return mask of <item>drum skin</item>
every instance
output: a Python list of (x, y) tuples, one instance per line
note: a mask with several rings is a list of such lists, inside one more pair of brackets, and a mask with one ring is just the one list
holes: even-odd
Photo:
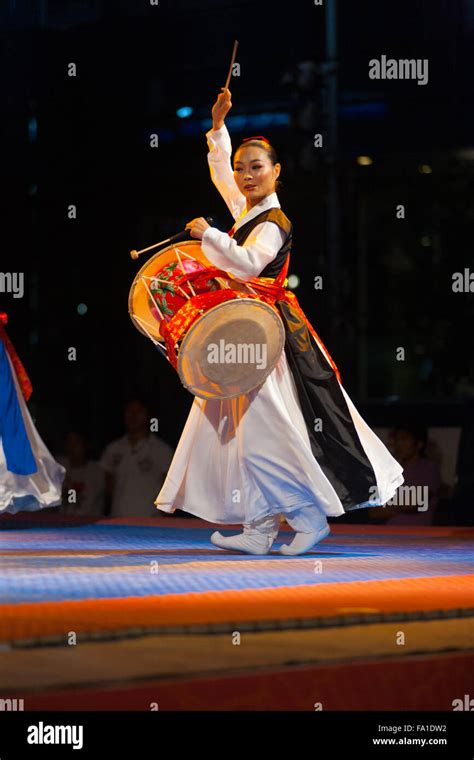
[(193, 324), (183, 339), (178, 356), (178, 371), (182, 383), (191, 393), (204, 399), (227, 399), (246, 394), (262, 385), (279, 360), (284, 346), (285, 333), (282, 321), (276, 309), (256, 298), (239, 298), (219, 304), (212, 308)]
[[(128, 302), (129, 313), (136, 328), (145, 335), (149, 334), (158, 341), (163, 341), (163, 336), (160, 331), (160, 320), (157, 312), (150, 303), (150, 296), (143, 282), (143, 277), (151, 279), (147, 281), (149, 288), (153, 277), (160, 277), (160, 271), (176, 264), (176, 250), (180, 251), (191, 256), (205, 268), (213, 268), (212, 263), (205, 257), (199, 240), (194, 241), (185, 241), (178, 244), (170, 245), (151, 257), (141, 268), (135, 276), (130, 290)], [(171, 310), (175, 313), (185, 302), (185, 297), (180, 297), (179, 293), (175, 296), (167, 297), (167, 302)], [(229, 286), (237, 290), (247, 292), (245, 285), (234, 280), (229, 277)], [(184, 268), (192, 271), (195, 267), (195, 263), (181, 255)], [(186, 289), (189, 296), (193, 294)]]

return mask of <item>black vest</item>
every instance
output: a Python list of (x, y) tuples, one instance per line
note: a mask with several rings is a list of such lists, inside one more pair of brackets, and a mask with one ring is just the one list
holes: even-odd
[(260, 273), (259, 276), (276, 278), (285, 264), (286, 259), (290, 252), (292, 243), (292, 225), (284, 213), (278, 208), (272, 208), (263, 212), (241, 226), (232, 236), (236, 241), (238, 245), (242, 245), (245, 241), (253, 229), (259, 224), (265, 221), (270, 221), (275, 223), (282, 229), (286, 236), (285, 240), (275, 259), (268, 264)]
[[(370, 489), (378, 486), (371, 461), (362, 445), (350, 411), (333, 368), (317, 343), (312, 337), (303, 317), (294, 304), (281, 300), (276, 302), (286, 332), (285, 352), (295, 383), (301, 408), (306, 425), (313, 455), (338, 495), (345, 512), (358, 508), (367, 502), (373, 493)], [(273, 261), (265, 267), (260, 276), (276, 277), (281, 270), (290, 251), (292, 236), (292, 225), (280, 209), (273, 208), (260, 214), (237, 230), (233, 236), (241, 246), (256, 225), (263, 221), (272, 221), (285, 231), (286, 238), (284, 244)], [(315, 432), (314, 419), (322, 419), (322, 432)]]

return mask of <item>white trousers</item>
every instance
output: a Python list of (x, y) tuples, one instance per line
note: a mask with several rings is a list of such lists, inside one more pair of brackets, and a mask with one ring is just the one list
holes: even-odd
[[(285, 513), (284, 517), (292, 529), (296, 532), (310, 533), (322, 530), (327, 524), (326, 516), (321, 513), (313, 504), (293, 510), (290, 514)], [(244, 523), (244, 528), (251, 529), (270, 536), (275, 539), (278, 534), (281, 523), (279, 514), (269, 514), (259, 519), (248, 523)]]

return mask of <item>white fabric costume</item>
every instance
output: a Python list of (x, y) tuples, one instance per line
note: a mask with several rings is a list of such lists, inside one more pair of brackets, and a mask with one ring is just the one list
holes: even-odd
[(35, 426), (25, 401), (11, 360), (7, 354), (6, 358), (9, 364), (25, 428), (38, 471), (28, 475), (16, 474), (7, 469), (7, 462), (0, 438), (0, 513), (9, 513), (14, 514), (21, 511), (34, 511), (48, 507), (53, 507), (61, 504), (62, 496), (62, 485), (66, 470), (52, 456), (42, 440)]
[[(327, 516), (343, 515), (344, 510), (336, 492), (313, 455), (294, 381), (284, 350), (278, 363), (261, 387), (246, 395), (224, 401), (195, 398), (166, 479), (155, 503), (160, 510), (173, 513), (178, 508), (214, 523), (263, 524), (267, 532), (276, 532), (280, 513), (298, 531), (314, 531), (325, 527)], [(284, 233), (275, 223), (266, 221), (257, 225), (241, 247), (226, 233), (214, 228), (206, 229), (202, 239), (202, 251), (213, 264), (244, 281), (258, 275), (276, 256), (284, 241)], [(236, 184), (231, 164), (231, 142), (226, 126), (206, 133), (209, 148), (208, 159), (212, 179), (236, 221), (235, 230), (267, 209), (280, 207), (277, 195), (273, 193), (249, 210)], [(362, 444), (375, 472), (380, 500), (369, 503), (385, 504), (403, 481), (402, 468), (362, 418), (344, 391), (345, 398)]]

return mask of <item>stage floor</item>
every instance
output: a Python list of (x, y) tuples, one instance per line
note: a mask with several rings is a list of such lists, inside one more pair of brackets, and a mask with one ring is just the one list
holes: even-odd
[[(223, 551), (210, 543), (209, 536), (216, 527), (195, 519), (103, 520), (93, 523), (60, 519), (54, 515), (24, 516), (2, 518), (0, 578), (0, 686), (2, 694), (16, 692), (42, 694), (49, 691), (51, 700), (61, 688), (85, 689), (106, 684), (109, 692), (113, 682), (138, 684), (150, 678), (188, 679), (257, 674), (274, 668), (347, 667), (360, 663), (383, 664), (422, 656), (424, 668), (433, 673), (444, 657), (451, 673), (464, 673), (474, 648), (474, 528), (396, 528), (331, 523), (332, 534), (311, 552), (300, 557), (282, 556), (276, 549), (290, 538), (285, 525), (270, 555), (258, 557)], [(235, 636), (246, 642), (236, 647)], [(56, 703), (65, 704), (60, 693)]]

